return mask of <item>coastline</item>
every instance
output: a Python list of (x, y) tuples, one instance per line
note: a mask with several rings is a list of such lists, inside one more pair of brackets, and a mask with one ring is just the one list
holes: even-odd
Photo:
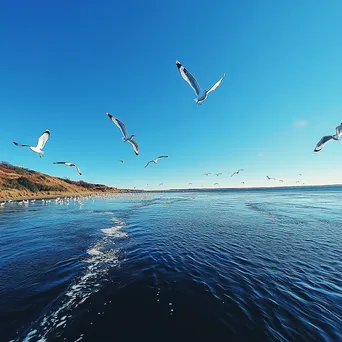
[(35, 200), (48, 199), (54, 199), (60, 197), (74, 197), (81, 196), (98, 195), (102, 194), (103, 195), (112, 194), (123, 193), (127, 193), (130, 191), (128, 190), (115, 190), (117, 191), (93, 192), (89, 191), (83, 192), (65, 192), (43, 193), (38, 193), (26, 194), (18, 195), (6, 196), (0, 193), (0, 202), (9, 201), (7, 200), (15, 201), (30, 200), (37, 199)]

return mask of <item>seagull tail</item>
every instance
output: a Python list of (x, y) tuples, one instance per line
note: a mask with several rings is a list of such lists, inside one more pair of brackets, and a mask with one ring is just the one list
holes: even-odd
[(198, 103), (198, 99), (196, 98), (193, 100), (197, 103)]

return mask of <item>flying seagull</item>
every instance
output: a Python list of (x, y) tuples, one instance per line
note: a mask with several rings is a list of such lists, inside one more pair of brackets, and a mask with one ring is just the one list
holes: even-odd
[(245, 184), (245, 182), (243, 181), (240, 183)]
[(317, 144), (314, 150), (314, 152), (318, 152), (319, 151), (331, 140), (341, 140), (342, 130), (342, 122), (340, 125), (335, 128), (336, 132), (336, 134), (327, 136), (323, 136), (319, 142)]
[(296, 181), (296, 183), (301, 183), (298, 181)]
[(192, 183), (187, 183), (190, 185), (192, 185)]
[(269, 180), (273, 179), (274, 181), (275, 179), (275, 178), (267, 176), (265, 177)]
[(155, 158), (157, 159), (151, 160), (145, 165), (145, 169), (150, 163), (153, 163), (157, 164), (158, 160), (162, 158), (168, 158), (168, 156), (158, 156), (160, 157)]
[(121, 163), (124, 163), (124, 160), (120, 160)]
[(283, 182), (284, 181), (280, 179), (279, 182)]
[(191, 87), (194, 91), (197, 97), (194, 101), (199, 104), (203, 103), (207, 98), (210, 92), (214, 91), (221, 83), (223, 79), (225, 76), (225, 74), (210, 88), (207, 90), (201, 90), (199, 84), (194, 76), (177, 60), (176, 63), (178, 69), (182, 77)]
[(219, 183), (214, 183), (214, 185), (219, 185)]
[(206, 176), (207, 176), (212, 173), (210, 172), (206, 173), (203, 174)]
[(132, 146), (135, 153), (137, 156), (139, 153), (139, 146), (137, 142), (136, 142), (134, 138), (135, 134), (133, 134), (129, 135), (127, 131), (126, 125), (121, 121), (110, 114), (111, 113), (105, 112), (112, 121), (120, 130), (123, 136), (122, 138), (124, 142), (129, 142)]
[(17, 146), (22, 147), (29, 147), (33, 152), (38, 153), (40, 157), (43, 157), (44, 154), (43, 149), (46, 143), (50, 136), (50, 132), (51, 131), (47, 130), (39, 137), (38, 142), (36, 147), (30, 146), (31, 145), (20, 144), (16, 142), (12, 142)]
[(160, 183), (159, 186), (163, 185), (163, 183)]
[(234, 172), (231, 176), (232, 177), (236, 174), (240, 174), (238, 173), (245, 170), (243, 169), (239, 169), (239, 170)]
[(222, 173), (217, 173), (214, 175), (218, 176), (222, 175)]
[(75, 167), (76, 169), (80, 176), (81, 174), (82, 176), (82, 173), (78, 166), (76, 164), (68, 162), (55, 162), (52, 164), (63, 164), (70, 167)]
[(299, 175), (300, 176), (302, 176), (301, 172)]

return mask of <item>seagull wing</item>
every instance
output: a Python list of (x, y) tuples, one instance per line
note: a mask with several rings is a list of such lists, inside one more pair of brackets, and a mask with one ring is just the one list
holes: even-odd
[(217, 88), (221, 83), (225, 76), (225, 73), (211, 88), (207, 90), (207, 94), (208, 94), (216, 89), (217, 89)]
[(155, 159), (159, 160), (157, 159), (164, 158), (168, 158), (168, 156), (159, 156)]
[(133, 139), (135, 138), (133, 138), (129, 140), (126, 140), (131, 144), (136, 155), (140, 154), (139, 153), (139, 147), (138, 143)]
[(18, 142), (13, 142), (16, 146), (23, 147), (31, 147), (28, 145), (22, 144), (16, 143)]
[(36, 148), (40, 149), (41, 150), (43, 149), (46, 143), (50, 136), (50, 132), (51, 131), (47, 130), (39, 137), (38, 142)]
[(71, 166), (74, 166), (79, 174), (80, 175), (82, 175), (82, 173), (79, 167), (75, 164), (71, 164)]
[(145, 168), (149, 165), (152, 161), (149, 161), (145, 166)]
[(182, 77), (192, 88), (197, 96), (200, 94), (201, 90), (199, 84), (194, 76), (178, 61), (176, 61), (176, 64), (179, 71)]
[(333, 139), (333, 136), (324, 136), (317, 144), (314, 150), (314, 152), (318, 152), (319, 151), (332, 139)]
[(53, 162), (53, 164), (65, 164), (68, 162), (64, 162), (58, 161), (60, 162)]
[(107, 113), (108, 116), (111, 120), (120, 130), (123, 136), (123, 137), (127, 137), (128, 134), (127, 131), (126, 125), (120, 120), (116, 118), (109, 113)]
[(237, 173), (235, 172), (230, 176), (232, 177)]

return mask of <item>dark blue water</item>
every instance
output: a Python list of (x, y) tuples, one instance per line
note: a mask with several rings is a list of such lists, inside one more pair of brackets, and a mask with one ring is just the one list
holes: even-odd
[(117, 196), (109, 199), (99, 198), (61, 204), (36, 202), (22, 205), (11, 203), (0, 208), (0, 341), (127, 341), (139, 338), (152, 341), (342, 341), (342, 189), (320, 189), (316, 190), (236, 191), (138, 194)]

